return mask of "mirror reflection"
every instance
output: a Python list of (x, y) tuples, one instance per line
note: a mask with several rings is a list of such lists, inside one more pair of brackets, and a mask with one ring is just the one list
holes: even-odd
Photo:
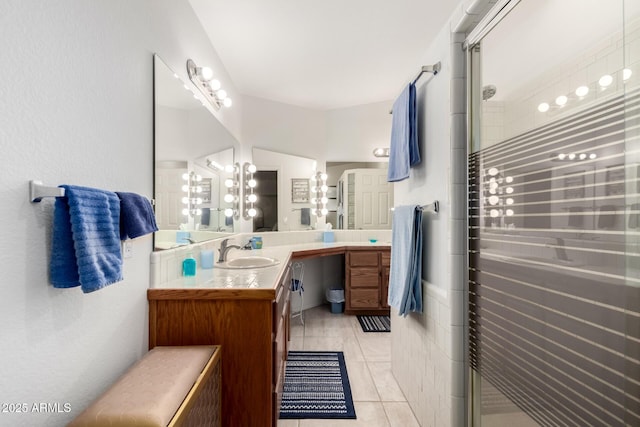
[(387, 181), (388, 162), (327, 162), (329, 213), (327, 217), (327, 222), (331, 223), (334, 229), (391, 229), (391, 225), (393, 201), (393, 185)]
[(234, 177), (230, 168), (234, 163), (234, 154), (240, 145), (203, 103), (175, 73), (156, 55), (154, 61), (155, 180), (154, 191), (156, 218), (159, 229), (154, 238), (154, 249), (161, 250), (219, 237), (223, 233), (232, 233), (234, 229), (233, 217), (226, 217), (223, 211), (234, 206), (223, 199), (226, 194), (225, 180)]

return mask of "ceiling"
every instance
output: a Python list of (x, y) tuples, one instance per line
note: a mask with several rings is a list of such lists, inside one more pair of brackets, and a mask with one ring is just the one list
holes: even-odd
[(448, 20), (459, 1), (449, 0), (326, 0), (322, 2), (311, 2), (307, 0), (189, 0), (217, 52), (239, 91), (243, 94), (299, 106), (323, 110), (341, 108), (395, 99), (405, 84), (418, 73), (425, 59), (424, 55), (431, 42)]

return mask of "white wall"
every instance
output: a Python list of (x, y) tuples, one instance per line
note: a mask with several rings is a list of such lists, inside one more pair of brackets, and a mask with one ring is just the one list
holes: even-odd
[[(27, 414), (0, 413), (0, 426), (64, 426), (147, 350), (147, 299), (151, 237), (135, 239), (132, 258), (124, 260), (124, 281), (85, 296), (79, 289), (53, 289), (48, 283), (47, 271), (51, 240), (52, 200), (33, 205), (28, 199), (28, 180), (39, 179), (52, 186), (67, 183), (152, 195), (153, 116), (152, 79), (152, 54), (156, 52), (187, 81), (185, 62), (189, 56), (219, 70), (218, 58), (186, 1), (156, 0), (75, 0), (46, 1), (3, 0), (0, 4), (0, 71), (0, 142), (1, 146), (0, 217), (0, 268), (2, 272), (0, 314), (3, 331), (0, 358), (0, 403), (27, 403)], [(236, 102), (233, 108), (219, 115), (238, 136), (241, 101), (224, 70), (220, 72), (222, 82)], [(68, 404), (72, 412), (30, 413), (33, 403)]]

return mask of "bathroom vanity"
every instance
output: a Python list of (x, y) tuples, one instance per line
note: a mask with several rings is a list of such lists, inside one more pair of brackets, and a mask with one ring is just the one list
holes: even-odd
[[(169, 345), (217, 345), (221, 346), (222, 376), (222, 425), (232, 427), (240, 426), (275, 427), (278, 419), (290, 331), (290, 290), (292, 261), (328, 256), (343, 255), (345, 260), (347, 307), (351, 313), (389, 313), (386, 298), (390, 249), (388, 244), (350, 243), (337, 243), (327, 244), (317, 242), (293, 245), (273, 246), (260, 250), (231, 252), (241, 259), (247, 255), (279, 259), (279, 265), (261, 268), (222, 269), (219, 264), (211, 270), (199, 270), (195, 278), (180, 278), (157, 284), (148, 290), (149, 310), (149, 347)], [(158, 257), (167, 256), (162, 252)]]

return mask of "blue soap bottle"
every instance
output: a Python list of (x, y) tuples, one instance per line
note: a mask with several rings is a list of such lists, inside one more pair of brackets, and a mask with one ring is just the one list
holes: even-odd
[(183, 276), (190, 277), (195, 276), (196, 274), (196, 270), (197, 266), (195, 258), (193, 258), (192, 254), (188, 254), (186, 258), (183, 261), (182, 268), (183, 266)]

